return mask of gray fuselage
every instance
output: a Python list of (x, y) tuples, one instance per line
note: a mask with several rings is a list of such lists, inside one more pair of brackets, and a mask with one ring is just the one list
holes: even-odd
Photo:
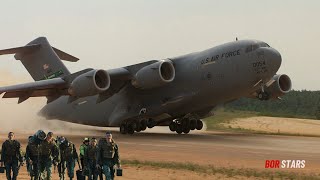
[(261, 87), (255, 85), (259, 82), (267, 82), (275, 75), (281, 64), (281, 57), (280, 53), (262, 41), (250, 40), (242, 40), (224, 44), (199, 52), (189, 54), (173, 58), (168, 59), (172, 61), (175, 68), (175, 79), (171, 82), (160, 87), (151, 89), (140, 89), (136, 88), (128, 81), (120, 91), (101, 103), (96, 103), (97, 96), (84, 97), (68, 104), (68, 96), (63, 96), (48, 104), (42, 109), (40, 114), (48, 119), (58, 119), (64, 121), (96, 126), (118, 126), (125, 121), (131, 121), (136, 119), (151, 118), (159, 122), (165, 119), (171, 120), (186, 115), (186, 114), (212, 108), (217, 105), (225, 103), (239, 98), (248, 96)]

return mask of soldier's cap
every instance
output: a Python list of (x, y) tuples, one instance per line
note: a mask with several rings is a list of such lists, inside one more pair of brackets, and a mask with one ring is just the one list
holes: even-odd
[(9, 132), (8, 135), (8, 136), (12, 134), (13, 135), (15, 134), (13, 132)]
[(62, 136), (59, 138), (59, 142), (62, 143), (66, 141), (66, 138)]
[(89, 142), (89, 138), (85, 137), (83, 140), (83, 142)]
[(112, 134), (109, 130), (108, 132), (107, 130), (106, 135), (112, 135)]
[(39, 140), (44, 140), (46, 137), (46, 133), (42, 130), (38, 130), (36, 133), (37, 138), (41, 139)]
[(48, 131), (47, 136), (51, 136), (52, 137), (53, 136), (53, 132), (49, 132)]

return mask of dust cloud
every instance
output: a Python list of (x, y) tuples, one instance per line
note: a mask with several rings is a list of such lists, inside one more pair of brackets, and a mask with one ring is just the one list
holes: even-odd
[[(3, 95), (1, 95), (0, 104), (0, 134), (4, 134), (10, 131), (17, 132), (24, 134), (28, 134), (33, 133), (40, 129), (44, 130), (45, 132), (52, 131), (56, 133), (63, 134), (69, 134), (82, 135), (96, 133), (104, 129), (103, 128), (93, 127), (75, 124), (60, 121), (56, 120), (47, 120), (44, 118), (37, 115), (39, 111), (46, 103), (46, 98), (42, 97), (30, 98), (20, 104), (17, 104), (18, 98), (2, 98)], [(32, 81), (30, 77), (25, 77), (13, 74), (2, 69), (0, 69), (0, 77), (3, 77), (0, 80), (0, 85), (1, 87), (10, 85), (14, 85), (19, 83), (23, 83)]]

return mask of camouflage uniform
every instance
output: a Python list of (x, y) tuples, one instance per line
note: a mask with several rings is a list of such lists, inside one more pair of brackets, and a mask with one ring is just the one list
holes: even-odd
[(98, 146), (89, 145), (89, 146), (86, 151), (84, 158), (85, 170), (89, 171), (88, 172), (89, 178), (89, 180), (97, 180), (97, 177), (99, 173), (97, 167), (96, 169), (97, 162), (96, 157), (97, 159), (98, 150), (99, 150)]
[(59, 145), (61, 160), (62, 161), (58, 164), (58, 168), (59, 174), (60, 179), (64, 179), (65, 169), (67, 168), (68, 173), (68, 177), (71, 179), (74, 178), (74, 174), (75, 160), (78, 160), (78, 155), (75, 146), (72, 142), (65, 140), (67, 141), (65, 141)]
[(119, 167), (120, 165), (119, 152), (117, 144), (116, 144), (113, 139), (112, 142), (106, 142), (108, 141), (104, 138), (99, 140), (98, 147), (99, 147), (97, 157), (97, 162), (101, 165), (103, 170), (103, 174), (105, 175), (107, 180), (111, 180), (114, 179), (114, 166), (116, 163)]
[(40, 172), (40, 179), (52, 180), (51, 173), (52, 164), (58, 164), (59, 160), (59, 150), (54, 140), (48, 141), (46, 140), (40, 143), (39, 149), (40, 159), (39, 158), (40, 166), (39, 168)]
[[(19, 142), (15, 140), (7, 140), (2, 144), (1, 161), (2, 162), (4, 162), (6, 170), (6, 176), (8, 180), (16, 180), (18, 175), (19, 169), (19, 162), (22, 163), (23, 161), (23, 157), (21, 151), (21, 146)], [(11, 169), (12, 171), (12, 178), (11, 175)]]
[[(32, 179), (38, 180), (40, 176), (39, 167), (40, 167), (39, 160), (39, 155), (40, 157), (39, 150), (39, 146), (41, 142), (41, 141), (34, 136), (30, 138), (29, 139), (28, 144), (26, 148), (26, 159), (28, 171)], [(29, 162), (33, 161), (32, 162), (32, 163)]]

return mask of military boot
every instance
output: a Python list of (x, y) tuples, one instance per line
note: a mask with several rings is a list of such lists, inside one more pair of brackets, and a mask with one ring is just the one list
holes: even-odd
[(64, 175), (60, 175), (59, 178), (60, 176), (60, 180), (64, 180)]

